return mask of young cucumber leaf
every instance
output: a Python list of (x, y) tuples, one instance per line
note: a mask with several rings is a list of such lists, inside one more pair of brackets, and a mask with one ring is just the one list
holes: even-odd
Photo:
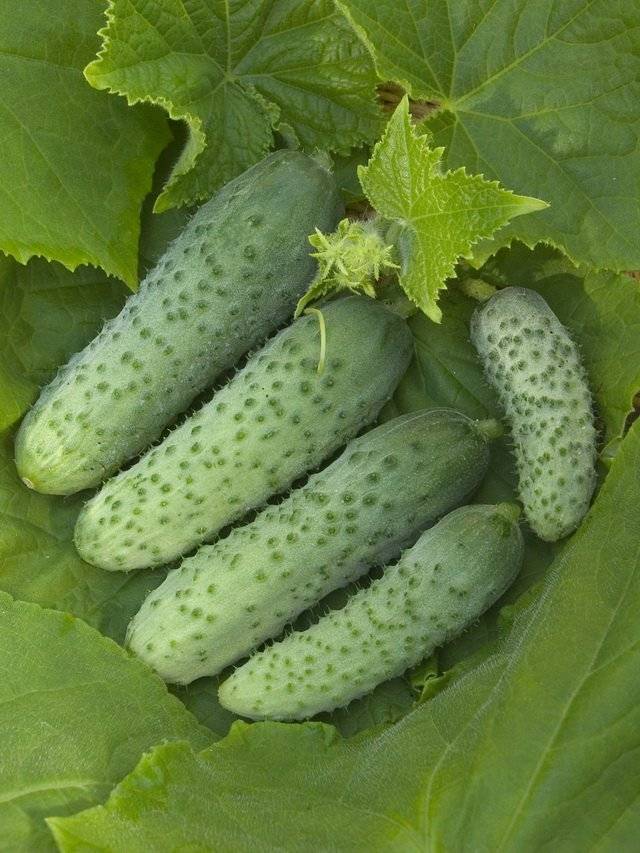
[(536, 199), (518, 196), (477, 175), (468, 175), (463, 168), (445, 174), (441, 164), (443, 148), (430, 149), (428, 137), (419, 133), (411, 123), (408, 100), (405, 96), (394, 113), (381, 140), (376, 145), (368, 165), (359, 167), (359, 177), (366, 195), (378, 214), (397, 225), (395, 241), (401, 265), (399, 281), (409, 298), (432, 320), (440, 321), (442, 313), (437, 304), (438, 293), (445, 285), (446, 279), (454, 274), (455, 264), (460, 257), (470, 257), (473, 243), (491, 235), (513, 217), (543, 209), (547, 204)]
[(263, 157), (274, 143), (274, 132), (282, 123), (287, 137), (295, 136), (306, 149), (320, 147), (346, 154), (351, 148), (373, 139), (380, 126), (380, 114), (374, 98), (375, 74), (370, 55), (330, 0), (304, 0), (295, 4), (287, 0), (253, 0), (220, 4), (212, 0), (187, 4), (173, 0), (149, 0), (142, 9), (125, 0), (110, 0), (100, 57), (86, 68), (85, 75), (94, 87), (125, 95), (130, 103), (145, 101), (162, 105), (172, 118), (186, 120), (190, 136), (165, 190), (156, 203), (157, 211), (201, 199)]
[(428, 136), (421, 134), (411, 123), (408, 100), (405, 96), (394, 112), (367, 165), (358, 166), (359, 179), (367, 198), (378, 214), (373, 220), (361, 222), (342, 221), (333, 235), (316, 234), (310, 237), (319, 265), (317, 277), (298, 305), (297, 314), (312, 300), (341, 289), (360, 290), (373, 296), (373, 286), (381, 275), (396, 272), (400, 284), (409, 299), (431, 319), (439, 323), (443, 314), (437, 304), (439, 292), (454, 273), (457, 259), (472, 257), (472, 248), (477, 241), (490, 236), (513, 217), (543, 209), (547, 205), (536, 199), (518, 196), (479, 176), (468, 176), (463, 168), (447, 173), (441, 167), (442, 149), (430, 149)]
[(3, 662), (0, 683), (0, 723), (3, 753), (8, 759), (0, 763), (0, 821), (3, 850), (43, 851), (55, 848), (43, 819), (47, 816), (69, 814), (104, 800), (113, 785), (135, 766), (143, 752), (162, 740), (187, 740), (198, 749), (212, 742), (211, 737), (143, 664), (133, 659), (111, 641), (69, 615), (14, 600), (0, 592), (0, 658)]
[(9, 0), (0, 0), (0, 186), (3, 192), (0, 207), (0, 250), (24, 263), (33, 255), (59, 261), (72, 270), (83, 263), (96, 266), (134, 286), (137, 281), (137, 253), (140, 207), (151, 186), (155, 160), (169, 137), (163, 113), (146, 106), (130, 107), (90, 88), (82, 76), (82, 70), (97, 48), (96, 32), (101, 20), (100, 4), (69, 0), (53, 15), (47, 14), (40, 0), (22, 0), (18, 8)]
[[(636, 541), (640, 522), (640, 427), (638, 423), (629, 433), (587, 521), (565, 546), (537, 595), (515, 611), (512, 627), (493, 657), (465, 671), (395, 725), (343, 741), (332, 728), (316, 724), (237, 723), (227, 738), (196, 755), (186, 743), (158, 746), (116, 790), (106, 805), (51, 822), (61, 851), (125, 848), (133, 853), (158, 847), (244, 850), (318, 848), (348, 850), (466, 850), (471, 837), (476, 850), (623, 850), (632, 848), (639, 833), (637, 754), (640, 725), (640, 648), (635, 627), (640, 600), (640, 557)], [(251, 790), (250, 808), (242, 793)]]
[(561, 247), (575, 260), (598, 268), (620, 270), (640, 268), (640, 211), (635, 190), (640, 179), (640, 165), (637, 57), (640, 49), (640, 4), (607, 0), (495, 0), (489, 4), (480, 0), (409, 0), (405, 4), (391, 0), (338, 0), (338, 4), (374, 55), (380, 77), (401, 82), (414, 98), (429, 100), (439, 107), (427, 121), (437, 144), (445, 146), (445, 163), (450, 170), (463, 165), (517, 190), (550, 201), (550, 208), (538, 216), (518, 219), (503, 229), (493, 250), (515, 237), (530, 245), (543, 240)]

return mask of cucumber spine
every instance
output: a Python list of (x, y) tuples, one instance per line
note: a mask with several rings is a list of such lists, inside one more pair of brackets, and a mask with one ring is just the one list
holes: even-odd
[(341, 610), (330, 612), (305, 631), (296, 631), (255, 655), (219, 686), (219, 700), (224, 707), (240, 715), (256, 719), (299, 720), (343, 706), (373, 690), (379, 683), (397, 676), (461, 632), (497, 600), (514, 579), (522, 564), (523, 542), (513, 505), (477, 506), (458, 508), (421, 536), (417, 543), (367, 588), (356, 593)]
[(155, 669), (164, 680), (184, 684), (204, 675), (214, 675), (248, 653), (265, 640), (277, 636), (297, 615), (335, 589), (357, 579), (373, 565), (384, 564), (399, 555), (429, 525), (470, 496), (486, 473), (489, 457), (487, 434), (492, 432), (490, 423), (477, 423), (450, 409), (435, 409), (400, 416), (351, 441), (340, 457), (277, 505), (265, 508), (251, 523), (234, 529), (225, 539), (199, 549), (150, 594), (128, 627), (127, 646)]

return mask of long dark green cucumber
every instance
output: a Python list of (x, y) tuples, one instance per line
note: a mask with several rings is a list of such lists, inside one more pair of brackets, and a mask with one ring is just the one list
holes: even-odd
[(97, 485), (125, 462), (150, 445), (162, 432), (220, 374), (292, 316), (297, 300), (305, 291), (315, 271), (307, 236), (316, 228), (331, 230), (341, 215), (341, 205), (333, 177), (313, 159), (297, 151), (277, 151), (224, 187), (215, 197), (201, 207), (121, 311), (82, 352), (74, 356), (45, 389), (25, 419), (16, 439), (16, 465), (26, 485), (44, 493), (66, 494)]
[(221, 685), (218, 693), (221, 704), (235, 713), (256, 719), (302, 719), (343, 706), (374, 689), (379, 683), (399, 675), (466, 628), (494, 603), (513, 581), (523, 562), (523, 542), (518, 523), (519, 508), (505, 504), (496, 506), (468, 506), (453, 511), (432, 528), (371, 586), (356, 593), (341, 610), (331, 612), (306, 631), (297, 631), (253, 656)]
[(266, 639), (277, 636), (288, 622), (336, 588), (355, 580), (375, 564), (383, 564), (394, 558), (440, 516), (463, 502), (478, 486), (486, 471), (489, 457), (487, 438), (495, 422), (478, 423), (453, 410), (437, 409), (401, 416), (352, 441), (340, 457), (279, 505), (265, 508), (250, 525), (235, 528), (227, 538), (200, 549), (151, 593), (130, 624), (127, 645), (169, 682), (187, 683), (203, 675), (213, 675), (245, 655)]
[(375, 419), (407, 367), (412, 351), (412, 338), (405, 321), (376, 301), (365, 297), (349, 297), (330, 303), (323, 308), (327, 357), (323, 373), (317, 373), (321, 350), (320, 325), (316, 316), (302, 317), (270, 341), (261, 351), (251, 357), (244, 368), (206, 404), (130, 468), (106, 483), (80, 514), (75, 533), (76, 547), (85, 560), (106, 569), (127, 570), (166, 563), (214, 537), (223, 527), (264, 503), (270, 496), (288, 488), (294, 479), (314, 468)]

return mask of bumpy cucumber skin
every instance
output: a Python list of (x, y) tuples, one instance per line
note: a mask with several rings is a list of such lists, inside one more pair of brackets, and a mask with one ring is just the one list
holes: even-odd
[(367, 297), (348, 297), (324, 306), (328, 360), (320, 376), (317, 369), (320, 352), (319, 325), (316, 316), (305, 316), (270, 340), (222, 390), (129, 469), (111, 479), (83, 508), (76, 525), (75, 542), (80, 555), (89, 562), (109, 570), (128, 570), (167, 563), (214, 537), (223, 527), (264, 503), (270, 496), (288, 488), (294, 479), (315, 467), (375, 419), (394, 390), (412, 355), (412, 337), (403, 319)]
[(201, 676), (213, 675), (247, 654), (266, 639), (277, 636), (288, 622), (333, 590), (358, 578), (374, 564), (385, 564), (413, 542), (428, 525), (466, 499), (479, 486), (488, 466), (489, 449), (479, 427), (465, 416), (452, 410), (438, 409), (406, 415), (389, 422), (352, 441), (340, 457), (279, 505), (266, 508), (252, 523), (235, 529), (224, 539), (200, 549), (151, 593), (131, 622), (127, 645), (169, 682), (188, 683)]
[(478, 618), (507, 588), (520, 569), (523, 556), (523, 543), (513, 505), (469, 506), (453, 511), (430, 530), (371, 586), (356, 593), (342, 610), (331, 612), (306, 631), (297, 631), (253, 656), (221, 685), (218, 696), (222, 705), (240, 715), (256, 719), (299, 720), (343, 706), (374, 689), (380, 683), (403, 673)]
[(274, 153), (233, 181), (201, 207), (121, 311), (82, 352), (74, 356), (45, 389), (24, 420), (16, 440), (16, 466), (25, 483), (41, 493), (66, 494), (97, 485), (125, 462), (150, 445), (179, 413), (222, 372), (232, 367), (245, 352), (264, 340), (293, 314), (297, 300), (305, 291), (316, 269), (307, 237), (316, 227), (331, 230), (341, 215), (341, 205), (333, 177), (311, 158), (299, 152), (286, 151)]
[(576, 528), (587, 511), (595, 488), (596, 435), (590, 391), (577, 348), (566, 330), (541, 296), (528, 289), (511, 287), (500, 291), (477, 310), (471, 324), (472, 340), (481, 358), (488, 380), (496, 390), (511, 426), (519, 478), (519, 491), (529, 525), (545, 541), (555, 541), (566, 536)]

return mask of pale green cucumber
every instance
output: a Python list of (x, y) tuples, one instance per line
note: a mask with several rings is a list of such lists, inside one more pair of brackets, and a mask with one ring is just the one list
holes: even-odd
[(355, 580), (375, 564), (383, 564), (394, 558), (436, 519), (461, 503), (477, 488), (487, 469), (489, 454), (487, 441), (497, 422), (475, 422), (453, 410), (437, 409), (401, 416), (352, 441), (340, 457), (280, 504), (266, 508), (251, 523), (234, 529), (226, 538), (200, 549), (148, 596), (128, 630), (128, 646), (169, 682), (188, 683), (200, 676), (213, 675), (245, 655), (265, 640), (278, 635), (287, 623), (336, 588)]
[(356, 593), (341, 610), (331, 612), (305, 631), (296, 631), (254, 655), (219, 687), (219, 700), (224, 707), (240, 715), (256, 719), (298, 720), (341, 707), (373, 690), (379, 683), (399, 675), (466, 628), (500, 597), (517, 575), (523, 559), (523, 543), (517, 520), (519, 510), (513, 505), (469, 506), (454, 510), (426, 533), (369, 587)]
[(590, 391), (577, 348), (566, 330), (541, 296), (533, 290), (511, 287), (498, 292), (476, 311), (471, 326), (472, 339), (482, 361), (488, 380), (496, 390), (511, 426), (519, 478), (519, 493), (529, 525), (543, 540), (554, 541), (567, 535), (577, 527), (587, 511), (595, 486), (596, 435)]
[(128, 570), (166, 563), (214, 537), (223, 527), (264, 503), (272, 495), (287, 489), (295, 478), (314, 468), (376, 418), (407, 367), (412, 351), (412, 337), (404, 320), (374, 300), (364, 297), (350, 297), (330, 303), (322, 310), (326, 332), (326, 363), (322, 372), (317, 372), (321, 353), (320, 324), (315, 316), (302, 317), (274, 338), (207, 403), (130, 468), (107, 482), (99, 493), (86, 504), (78, 519), (75, 534), (76, 547), (84, 560), (107, 569)]
[(307, 237), (316, 228), (332, 228), (339, 218), (341, 206), (333, 177), (313, 159), (299, 152), (280, 150), (232, 181), (200, 208), (121, 311), (80, 354), (75, 355), (44, 390), (24, 420), (16, 440), (16, 466), (27, 486), (44, 493), (66, 494), (97, 485), (147, 446), (222, 372), (232, 367), (243, 354), (267, 338), (292, 315), (297, 301), (314, 275), (315, 267)]

